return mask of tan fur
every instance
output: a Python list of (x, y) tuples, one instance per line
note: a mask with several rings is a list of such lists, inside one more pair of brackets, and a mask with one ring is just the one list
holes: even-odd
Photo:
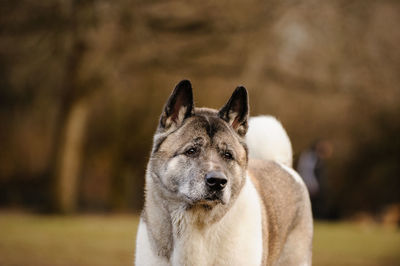
[[(161, 116), (146, 173), (145, 204), (138, 230), (136, 260), (137, 265), (194, 265), (198, 266), (219, 265), (272, 265), (311, 265), (312, 223), (310, 203), (306, 188), (296, 172), (284, 165), (270, 161), (249, 160), (247, 147), (244, 139), (248, 126), (248, 99), (246, 90), (242, 86), (236, 89), (227, 103), (220, 111), (206, 108), (194, 108), (190, 82), (182, 81), (177, 86), (168, 101)], [(208, 183), (209, 173), (214, 180), (216, 173), (226, 181), (223, 187), (216, 190)]]
[[(288, 256), (283, 252), (291, 252), (285, 250), (285, 245), (290, 234), (295, 230), (299, 231), (303, 234), (302, 239), (297, 239), (298, 243), (304, 244), (304, 257), (310, 256), (312, 241), (312, 222), (308, 195), (303, 184), (297, 182), (277, 163), (270, 161), (269, 162), (251, 159), (249, 162), (249, 174), (260, 196), (264, 208), (262, 212), (263, 216), (263, 265), (277, 265), (280, 256)], [(284, 264), (282, 259), (280, 265), (294, 265), (292, 264)]]

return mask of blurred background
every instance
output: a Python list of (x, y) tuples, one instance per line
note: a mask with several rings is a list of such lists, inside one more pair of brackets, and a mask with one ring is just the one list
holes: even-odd
[[(400, 2), (393, 0), (325, 0), (176, 1), (98, 0), (21, 0), (0, 2), (0, 220), (6, 221), (4, 226), (31, 219), (45, 219), (40, 214), (66, 214), (97, 214), (92, 222), (117, 214), (117, 223), (122, 213), (135, 221), (143, 203), (144, 173), (158, 119), (164, 104), (176, 83), (185, 78), (192, 81), (196, 106), (221, 107), (227, 100), (236, 86), (243, 85), (249, 90), (251, 115), (270, 114), (281, 120), (291, 138), (296, 163), (305, 151), (315, 151), (316, 143), (325, 143), (316, 163), (318, 188), (313, 197), (314, 213), (319, 219), (355, 221), (394, 228), (388, 235), (394, 256), (383, 265), (400, 265), (400, 248), (393, 248), (399, 243), (400, 193)], [(0, 242), (0, 252), (13, 241), (4, 237)], [(2, 265), (25, 265), (9, 258)], [(31, 214), (14, 214), (15, 210), (27, 210)], [(317, 229), (323, 232), (328, 225), (321, 223)], [(98, 265), (102, 263), (87, 262), (80, 265)], [(130, 239), (136, 229), (132, 224)], [(328, 262), (332, 256), (324, 254)]]

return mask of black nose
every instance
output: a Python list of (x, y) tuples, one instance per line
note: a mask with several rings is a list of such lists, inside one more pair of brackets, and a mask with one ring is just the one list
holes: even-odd
[(206, 183), (208, 187), (212, 190), (218, 191), (223, 190), (227, 183), (227, 179), (225, 175), (221, 172), (218, 172), (214, 171), (206, 174)]

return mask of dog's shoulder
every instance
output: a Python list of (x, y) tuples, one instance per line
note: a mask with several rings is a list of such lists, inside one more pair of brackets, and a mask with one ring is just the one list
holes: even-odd
[(255, 184), (259, 193), (262, 198), (266, 197), (268, 199), (272, 197), (281, 200), (281, 197), (288, 199), (301, 197), (304, 197), (306, 190), (304, 183), (300, 176), (291, 168), (283, 164), (272, 161), (267, 161), (250, 159), (249, 164), (249, 169), (248, 169), (250, 177)]
[(252, 158), (249, 162), (248, 174), (258, 193), (263, 207), (263, 224), (264, 234), (267, 238), (263, 241), (268, 247), (269, 256), (268, 261), (276, 259), (279, 255), (291, 230), (304, 219), (304, 214), (309, 208), (309, 197), (304, 183), (299, 175), (292, 169), (282, 164), (272, 161), (253, 160)]
[(301, 213), (302, 209), (307, 208), (309, 204), (309, 198), (307, 190), (303, 181), (299, 175), (292, 169), (282, 164), (271, 161), (254, 160), (252, 158), (249, 162), (248, 174), (254, 184), (259, 195), (262, 203), (265, 208), (268, 215), (269, 222), (276, 223), (280, 226), (289, 227), (298, 214)]

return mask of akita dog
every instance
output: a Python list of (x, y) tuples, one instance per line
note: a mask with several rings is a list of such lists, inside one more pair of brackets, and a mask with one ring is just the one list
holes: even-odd
[(303, 181), (291, 167), (292, 152), (290, 142), (284, 130), (278, 121), (270, 117), (261, 117), (248, 121), (249, 110), (247, 90), (243, 87), (238, 87), (227, 102), (219, 111), (212, 109), (194, 107), (191, 83), (184, 79), (176, 87), (164, 107), (154, 139), (151, 155), (146, 171), (145, 202), (137, 234), (136, 265), (302, 265), (311, 265), (311, 255), (313, 227), (309, 196)]

